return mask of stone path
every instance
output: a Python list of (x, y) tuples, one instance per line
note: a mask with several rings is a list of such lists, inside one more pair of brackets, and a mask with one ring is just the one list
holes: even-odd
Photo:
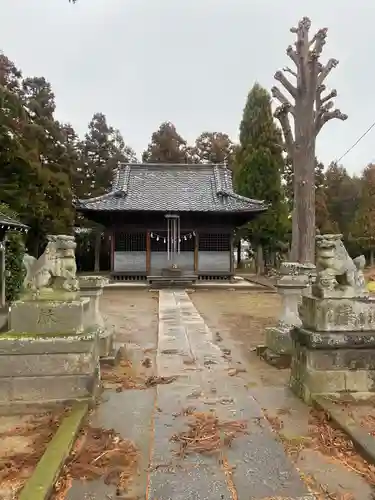
[[(223, 358), (223, 353), (215, 342), (211, 332), (184, 291), (159, 291), (159, 337), (157, 355), (158, 375), (167, 376), (178, 375), (177, 381), (170, 385), (160, 385), (157, 389), (157, 411), (154, 421), (154, 444), (151, 462), (153, 467), (150, 477), (149, 498), (161, 500), (199, 499), (203, 500), (232, 499), (247, 500), (271, 497), (292, 498), (309, 498), (307, 490), (284, 452), (282, 445), (276, 441), (268, 424), (255, 400), (239, 378), (228, 376), (229, 363)], [(215, 410), (221, 420), (247, 419), (249, 434), (236, 439), (226, 453), (226, 460), (233, 469), (233, 485), (229, 485), (223, 468), (215, 457), (194, 456), (180, 461), (172, 459), (174, 447), (168, 440), (173, 434), (186, 427), (187, 417), (172, 417), (191, 405), (199, 411)], [(161, 467), (165, 463), (172, 464), (172, 469)], [(237, 494), (237, 498), (233, 491), (233, 486)]]
[[(165, 290), (159, 292), (159, 331), (156, 360), (158, 376), (177, 376), (173, 383), (142, 391), (130, 390), (119, 393), (107, 391), (103, 402), (95, 413), (93, 424), (108, 428), (113, 428), (126, 438), (132, 439), (141, 451), (140, 474), (126, 498), (154, 500), (255, 500), (274, 498), (294, 500), (308, 500), (312, 499), (297, 472), (285, 454), (282, 445), (277, 441), (258, 404), (240, 377), (229, 377), (228, 372), (230, 366), (209, 329), (185, 292), (181, 291)], [(190, 455), (182, 459), (175, 456), (177, 445), (169, 440), (173, 435), (186, 428), (189, 417), (179, 416), (188, 407), (204, 412), (214, 409), (220, 420), (247, 420), (249, 433), (235, 439), (220, 460), (215, 456)], [(69, 500), (116, 498), (114, 490), (100, 482), (88, 483), (75, 482), (68, 495)], [(226, 474), (227, 469), (232, 467), (232, 477)]]

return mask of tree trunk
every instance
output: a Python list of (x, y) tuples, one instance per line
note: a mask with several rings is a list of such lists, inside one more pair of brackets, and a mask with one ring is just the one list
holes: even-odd
[(292, 239), (291, 246), (289, 254), (290, 261), (297, 262), (299, 257), (299, 231), (298, 216), (296, 196), (297, 189), (296, 186), (296, 176), (294, 176), (294, 188), (293, 186), (294, 194), (293, 204), (292, 221)]
[(95, 244), (94, 271), (96, 272), (100, 272), (100, 260), (101, 240), (101, 233), (99, 230), (95, 235)]
[(264, 265), (263, 248), (261, 244), (260, 243), (257, 247), (256, 256), (256, 273), (257, 275), (264, 274)]
[(370, 266), (373, 267), (374, 265), (374, 250), (372, 247), (370, 250)]
[(292, 255), (294, 260), (295, 256), (294, 252), (297, 245), (296, 241), (298, 237), (298, 254), (297, 261), (302, 264), (310, 263), (315, 264), (315, 167), (316, 163), (315, 150), (315, 139), (314, 122), (311, 123), (311, 113), (309, 109), (309, 104), (302, 103), (300, 106), (296, 106), (296, 122), (300, 124), (295, 131), (295, 147), (293, 160), (294, 176), (294, 193), (295, 207), (292, 242)]
[(306, 152), (301, 159), (301, 170), (298, 201), (297, 202), (299, 241), (299, 256), (298, 261), (303, 264), (308, 263), (315, 264), (315, 233), (316, 229), (315, 224), (315, 154), (315, 148), (306, 148)]
[(241, 240), (239, 240), (237, 244), (237, 268), (240, 268), (241, 264)]

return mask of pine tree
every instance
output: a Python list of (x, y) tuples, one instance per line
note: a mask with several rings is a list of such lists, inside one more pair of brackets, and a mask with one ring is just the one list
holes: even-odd
[(281, 134), (273, 120), (270, 96), (266, 90), (256, 83), (248, 95), (247, 102), (243, 113), (243, 117), (240, 127), (240, 145), (236, 156), (235, 183), (239, 193), (248, 197), (264, 200), (270, 204), (267, 211), (248, 225), (248, 235), (253, 245), (257, 246), (259, 263), (262, 251), (274, 252), (282, 240), (284, 240), (289, 227), (287, 206), (281, 181), (284, 164), (281, 142)]
[(175, 126), (169, 122), (165, 122), (160, 125), (158, 130), (152, 134), (151, 141), (147, 149), (142, 156), (142, 161), (149, 163), (170, 163), (174, 164), (183, 163), (192, 163), (192, 153), (186, 142), (178, 133)]

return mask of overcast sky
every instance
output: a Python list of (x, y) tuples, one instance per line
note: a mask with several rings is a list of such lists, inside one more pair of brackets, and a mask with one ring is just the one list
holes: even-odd
[[(1, 29), (0, 34), (0, 49), (17, 64), (26, 76), (45, 76), (51, 83), (56, 96), (58, 119), (70, 122), (80, 135), (84, 134), (93, 112), (103, 112), (111, 125), (120, 129), (127, 143), (139, 153), (146, 147), (152, 132), (164, 121), (172, 121), (182, 136), (191, 142), (204, 130), (223, 131), (236, 140), (247, 93), (255, 81), (270, 89), (275, 71), (291, 63), (285, 53), (286, 46), (295, 40), (289, 30), (304, 14), (311, 18), (314, 28), (329, 27), (329, 33), (324, 58), (335, 57), (341, 62), (326, 81), (329, 86), (338, 90), (337, 106), (350, 117), (346, 122), (332, 121), (323, 129), (318, 140), (318, 156), (326, 163), (340, 157), (375, 120), (375, 91), (374, 32), (375, 2), (368, 0), (357, 2), (346, 0), (304, 2), (293, 0), (80, 0), (74, 6), (66, 0), (0, 0)], [(368, 163), (375, 160), (375, 127), (342, 162), (352, 172), (358, 172)]]

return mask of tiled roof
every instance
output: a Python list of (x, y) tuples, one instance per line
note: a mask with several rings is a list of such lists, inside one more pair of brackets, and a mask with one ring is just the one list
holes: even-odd
[(115, 173), (111, 192), (98, 197), (78, 200), (76, 204), (78, 210), (85, 211), (144, 211), (181, 212), (185, 211), (208, 212), (263, 212), (267, 207), (264, 202), (243, 197), (233, 192), (232, 173), (225, 165), (165, 164), (120, 164)]
[(15, 219), (12, 218), (0, 212), (0, 228), (5, 229), (13, 229), (24, 230), (28, 229), (28, 227)]

